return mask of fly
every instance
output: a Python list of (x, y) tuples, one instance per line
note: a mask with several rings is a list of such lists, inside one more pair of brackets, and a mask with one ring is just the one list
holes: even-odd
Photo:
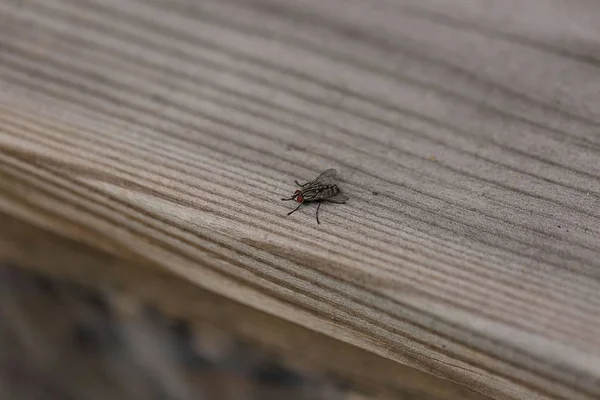
[(335, 178), (337, 173), (336, 169), (328, 169), (315, 178), (314, 180), (301, 184), (297, 180), (293, 181), (301, 188), (296, 190), (292, 196), (288, 198), (282, 198), (283, 201), (294, 200), (300, 204), (286, 215), (289, 215), (298, 210), (304, 203), (313, 202), (318, 202), (316, 213), (316, 221), (320, 224), (318, 213), (322, 202), (325, 201), (341, 204), (345, 204), (349, 197), (341, 193), (340, 190), (335, 182)]

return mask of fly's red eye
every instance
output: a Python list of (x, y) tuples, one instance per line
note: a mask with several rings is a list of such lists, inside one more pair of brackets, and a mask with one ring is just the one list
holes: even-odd
[(302, 203), (303, 200), (303, 196), (299, 195), (301, 196), (298, 196), (296, 200), (298, 203)]

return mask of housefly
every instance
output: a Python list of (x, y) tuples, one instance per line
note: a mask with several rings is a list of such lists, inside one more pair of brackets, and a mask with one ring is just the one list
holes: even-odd
[(342, 204), (350, 198), (342, 193), (335, 182), (335, 178), (337, 173), (336, 169), (328, 169), (315, 178), (314, 180), (301, 184), (297, 181), (293, 181), (300, 187), (291, 197), (280, 199), (285, 201), (294, 200), (300, 203), (294, 210), (290, 211), (287, 215), (289, 215), (298, 210), (304, 203), (313, 202), (318, 202), (316, 213), (317, 222), (320, 224), (318, 216), (320, 206), (323, 201), (325, 201)]

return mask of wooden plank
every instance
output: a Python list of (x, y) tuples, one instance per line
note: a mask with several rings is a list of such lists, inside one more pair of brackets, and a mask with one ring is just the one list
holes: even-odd
[[(127, 259), (150, 262), (200, 287), (403, 364), (464, 385), (492, 398), (589, 399), (600, 397), (600, 307), (599, 252), (600, 97), (598, 20), (600, 5), (592, 1), (501, 2), (489, 7), (487, 2), (298, 0), (293, 2), (270, 0), (105, 0), (26, 0), (0, 2), (0, 211)], [(339, 170), (341, 187), (352, 197), (346, 205), (323, 205), (318, 226), (310, 206), (286, 218), (290, 204), (278, 200), (294, 190), (293, 179), (308, 180), (329, 166)]]
[[(157, 265), (122, 259), (15, 219), (0, 213), (0, 261), (39, 274), (38, 280), (51, 280), (58, 287), (70, 284), (100, 292), (89, 296), (104, 296), (106, 303), (119, 305), (123, 299), (134, 306), (132, 314), (139, 317), (145, 307), (154, 307), (169, 319), (182, 321), (198, 330), (202, 340), (199, 344), (208, 347), (211, 352), (226, 351), (221, 348), (234, 345), (228, 342), (245, 343), (259, 349), (288, 366), (313, 377), (320, 377), (332, 387), (334, 383), (345, 382), (344, 399), (358, 399), (360, 394), (376, 399), (425, 400), (482, 400), (490, 398), (455, 384), (312, 331), (199, 288), (194, 284), (170, 273)], [(19, 286), (2, 280), (9, 290), (7, 305), (25, 303), (20, 301)], [(114, 322), (117, 325), (129, 323), (126, 315)], [(210, 336), (221, 338), (225, 343), (212, 343)], [(14, 317), (15, 309), (4, 309), (7, 314)], [(67, 306), (63, 316), (68, 319), (71, 309)], [(43, 315), (52, 318), (52, 312), (44, 311)], [(32, 312), (30, 317), (35, 320), (38, 312)], [(33, 291), (22, 291), (25, 298)], [(49, 302), (41, 298), (38, 302)], [(51, 307), (58, 307), (53, 301)], [(10, 299), (11, 294), (18, 300)], [(160, 335), (153, 339), (159, 341)]]

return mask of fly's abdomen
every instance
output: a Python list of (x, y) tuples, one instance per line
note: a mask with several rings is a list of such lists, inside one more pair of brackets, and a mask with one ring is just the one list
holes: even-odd
[(329, 185), (327, 186), (323, 186), (319, 187), (315, 196), (315, 200), (324, 199), (334, 196), (338, 193), (339, 193), (339, 188), (335, 185)]

